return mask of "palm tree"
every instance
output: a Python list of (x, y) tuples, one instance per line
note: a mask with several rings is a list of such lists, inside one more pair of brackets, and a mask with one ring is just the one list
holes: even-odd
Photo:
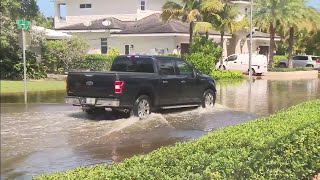
[[(168, 21), (173, 18), (177, 18), (183, 21), (183, 22), (187, 22), (190, 24), (189, 29), (189, 42), (191, 45), (192, 41), (193, 33), (194, 29), (194, 25), (201, 19), (201, 14), (200, 10), (202, 2), (201, 0), (181, 0), (181, 3), (177, 3), (169, 0), (162, 7), (163, 11), (161, 16), (163, 20)], [(210, 0), (211, 2), (210, 3), (216, 4), (211, 8), (214, 9), (218, 9), (222, 6), (220, 0)]]
[(285, 27), (289, 27), (288, 49), (288, 67), (292, 67), (292, 59), (295, 41), (295, 31), (298, 30), (303, 30), (309, 32), (310, 32), (317, 29), (317, 25), (319, 21), (317, 18), (319, 12), (313, 8), (309, 7), (305, 7), (305, 1), (303, 0), (291, 0), (287, 6), (285, 7), (288, 8), (286, 12), (287, 13), (286, 17), (288, 17), (286, 19), (282, 20), (281, 25)]
[[(239, 13), (238, 9), (236, 5), (231, 5), (225, 4), (221, 10), (217, 12), (210, 10), (210, 6), (206, 6), (206, 7), (203, 19), (205, 22), (209, 22), (210, 24), (206, 23), (207, 24), (205, 27), (205, 23), (200, 23), (202, 27), (210, 28), (210, 27), (220, 32), (220, 45), (222, 49), (222, 53), (223, 51), (223, 47), (225, 32), (232, 33), (239, 30), (244, 27), (248, 26), (249, 22), (247, 18), (244, 18), (238, 21), (237, 20)], [(222, 56), (220, 59), (220, 64), (222, 64)], [(200, 28), (196, 27), (195, 29), (197, 30), (202, 28)]]
[(279, 24), (281, 20), (286, 18), (286, 12), (288, 8), (287, 6), (290, 2), (292, 0), (257, 0), (255, 6), (255, 14), (254, 16), (256, 24), (257, 25), (261, 28), (266, 30), (270, 33), (269, 64), (269, 68), (272, 68), (274, 55), (275, 43), (275, 37), (276, 29)]

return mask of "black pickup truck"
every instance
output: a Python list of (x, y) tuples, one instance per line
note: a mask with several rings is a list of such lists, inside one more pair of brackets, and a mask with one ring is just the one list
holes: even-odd
[(112, 64), (111, 71), (99, 72), (69, 72), (66, 83), (67, 96), (64, 101), (75, 106), (81, 106), (83, 110), (89, 113), (93, 113), (100, 109), (110, 108), (115, 111), (123, 111), (135, 116), (141, 117), (146, 115), (157, 109), (161, 109), (194, 106), (211, 107), (215, 104), (216, 94), (215, 82), (213, 78), (203, 74), (195, 69), (181, 58), (165, 56), (131, 55), (127, 56), (122, 55), (117, 57)]

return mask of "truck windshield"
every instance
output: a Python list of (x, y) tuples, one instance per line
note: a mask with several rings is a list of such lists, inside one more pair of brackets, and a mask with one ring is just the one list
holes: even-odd
[(151, 58), (137, 58), (119, 57), (114, 60), (114, 61), (111, 68), (111, 71), (130, 72), (137, 72), (152, 73), (156, 72), (154, 70), (154, 66), (153, 59)]

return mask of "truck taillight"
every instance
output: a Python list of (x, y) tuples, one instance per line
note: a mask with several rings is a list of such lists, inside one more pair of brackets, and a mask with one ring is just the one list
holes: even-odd
[(125, 83), (124, 81), (116, 81), (115, 80), (114, 85), (115, 94), (121, 94), (123, 91)]
[(315, 63), (320, 63), (320, 59), (319, 59), (315, 61), (317, 62)]

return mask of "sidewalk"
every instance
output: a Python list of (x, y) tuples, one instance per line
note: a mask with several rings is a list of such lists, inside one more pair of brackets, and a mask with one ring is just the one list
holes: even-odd
[(312, 71), (304, 71), (286, 72), (268, 72), (265, 74), (261, 76), (254, 76), (254, 78), (258, 79), (275, 80), (293, 80), (310, 79), (317, 79), (320, 77), (320, 73), (316, 70)]

